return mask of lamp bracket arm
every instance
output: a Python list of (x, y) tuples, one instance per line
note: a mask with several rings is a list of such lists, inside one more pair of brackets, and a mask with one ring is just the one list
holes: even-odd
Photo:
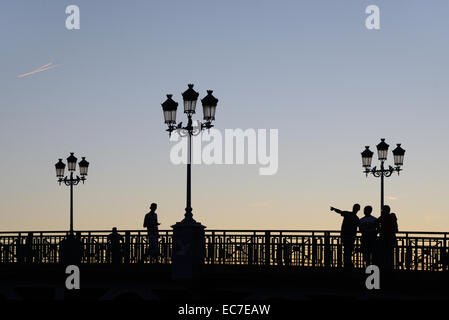
[(372, 173), (374, 177), (379, 177), (383, 174), (381, 170), (376, 170), (373, 168), (371, 172)]
[(201, 127), (202, 130), (206, 129), (209, 129), (213, 127), (213, 126), (210, 121), (205, 122), (207, 123), (201, 123), (200, 121)]
[(177, 126), (179, 127), (176, 129), (178, 133), (181, 137), (184, 137), (188, 135), (189, 134), (189, 130), (185, 127), (184, 128), (182, 127)]

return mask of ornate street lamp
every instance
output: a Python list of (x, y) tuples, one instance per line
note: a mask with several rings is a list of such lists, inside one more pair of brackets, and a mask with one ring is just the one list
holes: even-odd
[(89, 162), (85, 160), (85, 157), (82, 157), (82, 159), (79, 163), (80, 175), (83, 177), (87, 176), (89, 164)]
[(366, 149), (361, 153), (362, 157), (362, 166), (365, 168), (370, 168), (371, 166), (372, 161), (373, 153), (370, 149), (369, 151), (369, 146), (365, 146)]
[(64, 172), (66, 165), (60, 158), (56, 164), (55, 163), (56, 176), (60, 185), (63, 183), (67, 186), (70, 186), (70, 234), (73, 234), (73, 186), (78, 185), (81, 181), (84, 184), (88, 172), (89, 162), (85, 160), (85, 157), (82, 157), (82, 159), (79, 163), (79, 167), (81, 178), (77, 174), (74, 178), (74, 173), (76, 170), (77, 159), (74, 155), (74, 153), (70, 153), (70, 155), (67, 159), (67, 165), (70, 176), (64, 176)]
[(211, 121), (215, 120), (215, 115), (216, 107), (218, 103), (218, 99), (217, 99), (212, 95), (213, 91), (211, 90), (207, 90), (207, 95), (201, 100), (203, 108), (203, 119), (207, 121)]
[(187, 89), (182, 95), (184, 103), (184, 113), (188, 114), (193, 114), (195, 113), (196, 105), (199, 94), (199, 93), (194, 90), (193, 88), (194, 84), (189, 84)]
[(167, 99), (163, 104), (162, 102), (162, 107), (164, 115), (164, 119), (165, 123), (170, 127), (166, 130), (170, 132), (171, 134), (171, 129), (176, 123), (176, 114), (178, 103), (172, 100), (172, 96), (171, 94), (167, 94)]
[(392, 152), (394, 156), (394, 162), (395, 166), (399, 167), (403, 165), (405, 150), (401, 148), (401, 144), (397, 144), (397, 146)]
[(196, 106), (199, 94), (193, 89), (194, 85), (189, 83), (187, 90), (182, 94), (184, 105), (184, 112), (187, 116), (188, 120), (187, 125), (183, 127), (181, 121), (176, 127), (176, 112), (178, 103), (172, 100), (172, 94), (167, 95), (167, 100), (162, 103), (162, 107), (164, 116), (164, 121), (167, 125), (170, 136), (175, 129), (181, 137), (188, 137), (188, 152), (187, 175), (187, 194), (185, 214), (184, 223), (197, 223), (193, 218), (191, 203), (191, 144), (192, 136), (197, 136), (203, 129), (209, 129), (213, 127), (212, 123), (215, 119), (215, 113), (218, 100), (212, 94), (213, 90), (208, 90), (206, 96), (201, 100), (203, 108), (203, 115), (204, 123), (199, 122), (199, 125), (193, 126), (192, 116), (196, 111)]
[(376, 146), (378, 154), (378, 158), (380, 162), (380, 166), (379, 170), (375, 165), (372, 169), (371, 166), (372, 158), (374, 153), (370, 149), (369, 151), (369, 146), (366, 146), (364, 151), (361, 153), (362, 159), (362, 165), (365, 169), (364, 172), (368, 178), (370, 172), (373, 176), (381, 178), (381, 212), (384, 205), (384, 178), (389, 177), (395, 172), (399, 174), (402, 170), (401, 166), (403, 165), (405, 150), (401, 148), (401, 144), (397, 144), (397, 147), (392, 151), (394, 158), (394, 163), (395, 167), (389, 166), (385, 169), (385, 162), (387, 158), (389, 146), (385, 141), (385, 139), (381, 139), (381, 142)]

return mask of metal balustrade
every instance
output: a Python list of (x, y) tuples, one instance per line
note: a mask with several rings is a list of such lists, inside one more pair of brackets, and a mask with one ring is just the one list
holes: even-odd
[[(339, 231), (239, 230), (205, 230), (205, 264), (290, 266), (317, 268), (334, 268), (343, 267), (343, 248)], [(399, 232), (397, 238), (393, 260), (394, 268), (400, 270), (413, 270), (438, 271), (449, 270), (449, 233), (439, 232)], [(0, 232), (0, 264), (25, 263), (60, 263), (60, 242), (67, 237), (67, 232), (47, 231), (36, 231), (32, 232)], [(148, 256), (149, 245), (146, 230), (123, 230), (118, 232), (124, 237), (119, 249), (119, 263), (171, 263), (172, 251), (172, 230), (159, 230), (159, 256), (155, 258)], [(96, 264), (111, 263), (113, 251), (106, 238), (111, 231), (79, 231), (74, 234), (79, 241), (82, 263)], [(357, 235), (353, 255), (353, 263), (355, 268), (365, 267), (360, 247), (360, 235)]]

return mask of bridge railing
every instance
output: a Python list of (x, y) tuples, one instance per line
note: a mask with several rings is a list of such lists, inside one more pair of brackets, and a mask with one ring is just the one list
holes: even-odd
[[(0, 263), (59, 263), (61, 256), (61, 242), (68, 237), (68, 232), (46, 231), (40, 231), (38, 232), (0, 232)], [(81, 263), (111, 263), (113, 260), (113, 255), (117, 252), (113, 246), (108, 240), (109, 231), (76, 231), (75, 238), (80, 241)], [(120, 263), (150, 263), (156, 261), (149, 256), (149, 247), (147, 231), (127, 231), (119, 232), (122, 236), (122, 240), (119, 249)], [(158, 263), (171, 263), (171, 246), (172, 230), (159, 231), (159, 248), (160, 254), (158, 258)]]
[[(280, 265), (304, 267), (343, 267), (343, 256), (344, 250), (339, 231), (253, 231), (249, 230), (245, 231), (212, 230), (206, 233), (206, 263), (215, 264), (273, 265)], [(449, 258), (449, 240), (448, 233), (430, 232), (402, 232), (397, 234), (396, 244), (394, 248), (392, 260), (395, 269), (408, 270), (422, 270), (431, 271), (448, 270)], [(356, 238), (352, 260), (355, 268), (361, 268), (366, 265), (360, 248), (361, 242), (360, 233)], [(384, 254), (377, 250), (377, 255)]]
[[(343, 247), (339, 231), (263, 230), (206, 230), (205, 235), (206, 246), (205, 264), (263, 265), (332, 268), (343, 267)], [(172, 251), (172, 230), (159, 230), (159, 257), (152, 258), (146, 230), (124, 230), (119, 232), (123, 237), (119, 248), (114, 249), (108, 239), (109, 231), (76, 231), (82, 252), (81, 259), (82, 263), (100, 264), (113, 262), (113, 255), (119, 255), (118, 263), (171, 263)], [(449, 270), (449, 233), (437, 232), (398, 232), (393, 255), (394, 268), (402, 270), (419, 270), (434, 271)], [(0, 232), (0, 263), (58, 263), (61, 257), (60, 244), (67, 236), (67, 232), (47, 231), (33, 232)], [(352, 259), (355, 268), (361, 268), (365, 266), (360, 247), (360, 234), (356, 238)]]

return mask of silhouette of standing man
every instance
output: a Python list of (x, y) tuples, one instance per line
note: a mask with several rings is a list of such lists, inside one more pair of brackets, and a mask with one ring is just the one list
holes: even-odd
[(119, 264), (121, 261), (121, 244), (123, 240), (123, 236), (119, 234), (116, 227), (113, 227), (112, 231), (113, 232), (109, 234), (107, 238), (109, 246), (109, 252), (111, 256), (111, 260), (113, 264)]
[(354, 247), (355, 238), (357, 233), (357, 228), (359, 224), (359, 218), (356, 216), (360, 209), (360, 204), (354, 204), (352, 211), (343, 211), (339, 209), (332, 207), (329, 210), (334, 211), (342, 216), (343, 216), (343, 220), (341, 230), (341, 236), (344, 249), (344, 267), (350, 269), (353, 267), (352, 260), (352, 254)]
[(377, 219), (371, 215), (373, 208), (370, 206), (365, 206), (364, 213), (365, 217), (361, 218), (359, 222), (359, 229), (362, 234), (361, 241), (361, 250), (367, 267), (369, 265), (373, 262), (373, 254), (377, 236), (378, 227), (378, 223)]
[(33, 259), (35, 255), (34, 253), (33, 246), (33, 233), (31, 232), (29, 232), (26, 239), (25, 246), (25, 258), (27, 263), (32, 263), (34, 259)]
[(385, 267), (388, 271), (389, 270), (393, 269), (394, 263), (394, 249), (396, 245), (396, 234), (398, 231), (398, 227), (397, 218), (395, 213), (390, 213), (391, 209), (388, 205), (384, 205), (382, 209), (381, 215), (378, 219), (379, 226), (381, 253), (381, 266)]
[(149, 248), (146, 257), (149, 255), (153, 258), (159, 257), (159, 249), (158, 240), (159, 236), (158, 229), (158, 225), (159, 225), (156, 212), (157, 206), (156, 202), (150, 205), (150, 212), (145, 215), (144, 224), (143, 223), (144, 228), (147, 228)]

